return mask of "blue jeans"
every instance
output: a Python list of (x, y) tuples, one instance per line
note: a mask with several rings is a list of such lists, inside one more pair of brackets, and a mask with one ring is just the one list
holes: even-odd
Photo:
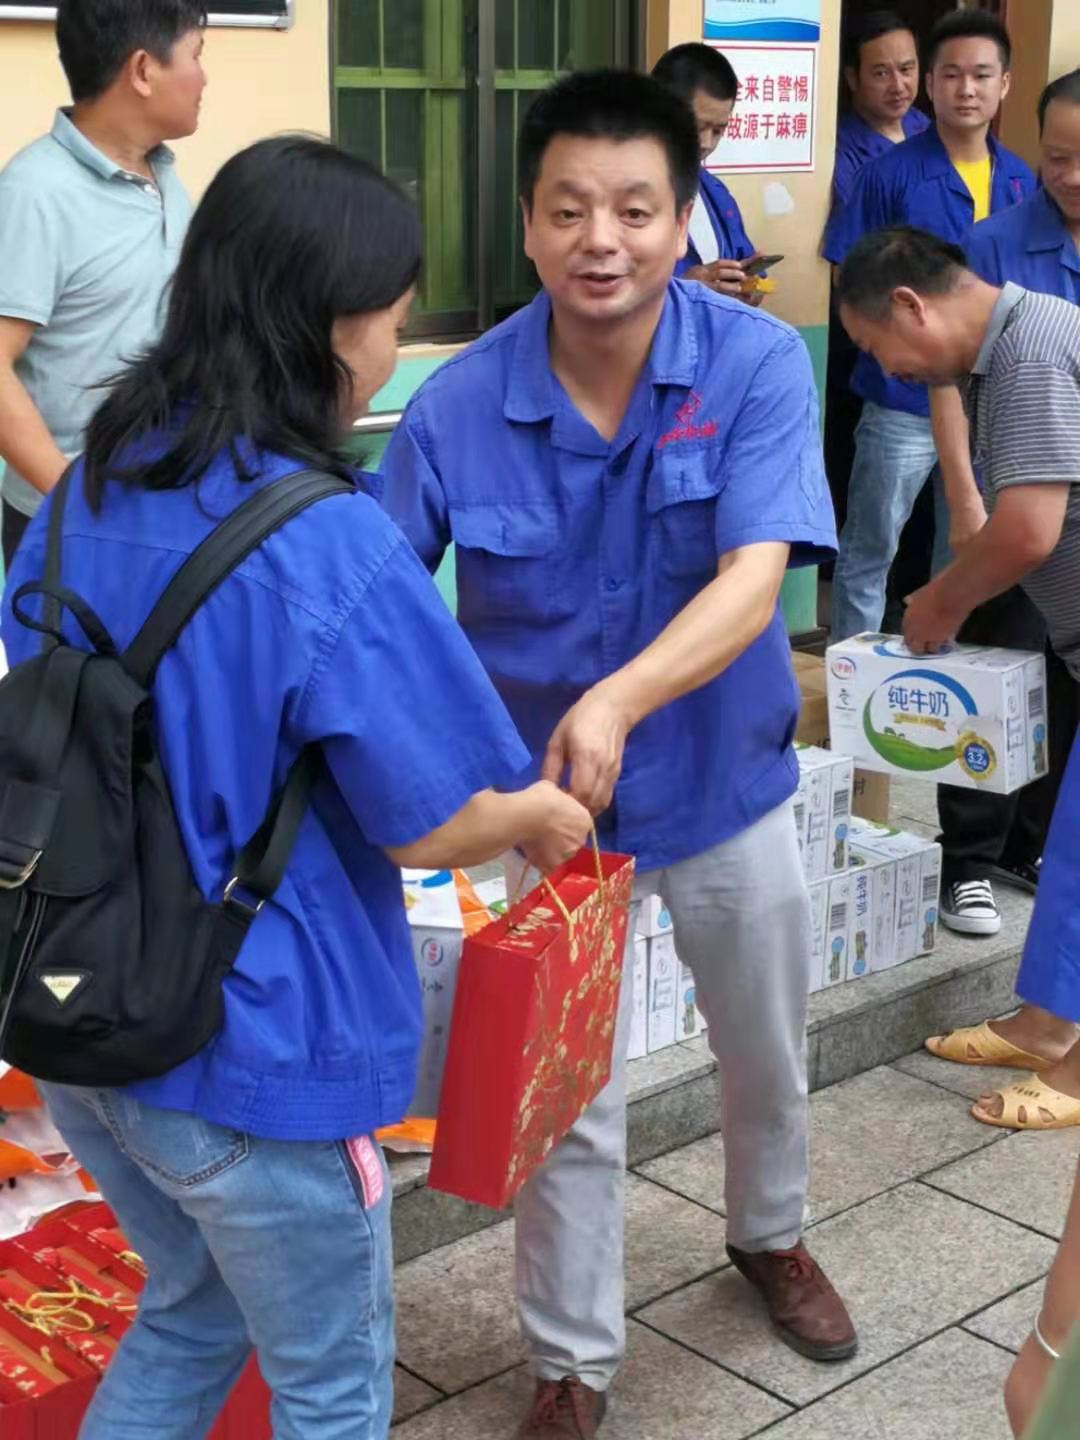
[(936, 471), (937, 457), (929, 418), (889, 409), (866, 401), (856, 430), (855, 453), (849, 488), (847, 518), (840, 539), (839, 555), (835, 567), (832, 597), (832, 638), (835, 642), (863, 632), (880, 630), (885, 608), (887, 577), (904, 527), (927, 479), (934, 473), (935, 511), (934, 574), (949, 561), (948, 541), (949, 519), (940, 476)]
[(93, 1175), (128, 1238), (147, 1263), (149, 1276), (135, 1322), (119, 1347), (84, 1421), (79, 1440), (197, 1440), (206, 1435), (254, 1348), (273, 1397), (274, 1440), (384, 1440), (391, 1421), (394, 1351), (389, 1181), (379, 1147), (366, 1137), (349, 1143), (268, 1141), (204, 1122), (196, 1116), (148, 1107), (121, 1091), (43, 1085), (42, 1090), (55, 1124), (82, 1165)]

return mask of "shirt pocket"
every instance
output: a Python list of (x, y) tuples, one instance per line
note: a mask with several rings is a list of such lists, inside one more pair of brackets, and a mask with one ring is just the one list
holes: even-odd
[(715, 578), (718, 562), (716, 533), (718, 497), (723, 487), (719, 453), (715, 451), (699, 450), (680, 453), (667, 451), (655, 456), (646, 491), (646, 504), (659, 553), (658, 562), (661, 573), (671, 578), (684, 580), (690, 577)]
[(450, 530), (458, 555), (459, 619), (465, 623), (502, 617), (523, 620), (550, 620), (568, 612), (569, 607), (560, 558), (560, 518), (555, 505), (501, 503), (450, 507)]

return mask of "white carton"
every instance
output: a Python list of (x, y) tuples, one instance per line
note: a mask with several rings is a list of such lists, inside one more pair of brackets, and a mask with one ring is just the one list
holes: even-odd
[(817, 747), (797, 744), (795, 748), (800, 770), (800, 779), (795, 798), (795, 823), (806, 874), (811, 883), (830, 874), (841, 873), (847, 868), (847, 843), (851, 814), (854, 768), (852, 758)]
[(676, 994), (678, 975), (678, 964), (675, 954), (673, 936), (661, 935), (648, 940), (648, 992), (647, 1045), (649, 1054), (674, 1044), (676, 1039)]
[(628, 1060), (643, 1058), (648, 1052), (648, 939), (640, 936), (635, 939), (633, 955), (632, 992), (632, 1003), (628, 1049)]
[(644, 897), (639, 907), (636, 925), (636, 933), (650, 938), (671, 932), (672, 928), (671, 916), (659, 895), (654, 894)]
[(421, 989), (424, 1031), (418, 1065), (417, 1083), (409, 1113), (427, 1118), (436, 1117), (446, 1057), (454, 996), (463, 940), (463, 921), (453, 877), (449, 871), (404, 870), (402, 876), (414, 957)]
[(676, 997), (676, 1040), (681, 1041), (692, 1038), (704, 1032), (706, 1026), (702, 1015), (696, 1004), (696, 986), (692, 970), (676, 958), (678, 981)]
[(809, 993), (815, 993), (824, 987), (826, 942), (828, 923), (829, 883), (826, 879), (812, 883), (808, 886), (811, 905), (811, 934), (812, 952)]
[(1048, 756), (1047, 747), (1048, 735), (1045, 680), (1045, 657), (1038, 656), (1028, 661), (1025, 669), (1024, 688), (1027, 706), (1028, 771), (1033, 780), (1044, 776), (1048, 770)]
[(875, 929), (874, 914), (874, 884), (872, 870), (866, 865), (849, 868), (851, 892), (850, 933), (847, 957), (846, 978), (850, 980), (859, 978), (870, 972)]
[(875, 972), (891, 968), (896, 964), (896, 861), (859, 848), (857, 830), (852, 842), (851, 855), (852, 864), (867, 869), (871, 882), (872, 931), (869, 946), (869, 970)]
[(955, 644), (942, 654), (913, 656), (899, 638), (869, 633), (830, 647), (826, 655), (831, 743), (836, 750), (853, 755), (859, 766), (886, 774), (920, 775), (933, 781), (1009, 794), (1039, 775), (1031, 767), (1035, 731), (1041, 723), (1045, 737), (1045, 716), (1029, 723), (1029, 711), (1045, 709), (1045, 664), (1042, 656), (1029, 652)]
[(832, 877), (828, 883), (828, 911), (826, 919), (826, 935), (823, 974), (823, 987), (827, 988), (847, 980), (847, 962), (851, 925), (851, 880), (848, 874)]
[(473, 890), (477, 897), (488, 910), (493, 918), (505, 914), (509, 904), (505, 877), (496, 877), (490, 880), (473, 882)]
[(937, 843), (915, 835), (856, 818), (852, 826), (852, 845), (857, 854), (869, 853), (895, 862), (896, 918), (894, 928), (895, 946), (891, 963), (898, 964), (933, 950), (936, 946), (941, 864), (941, 847)]

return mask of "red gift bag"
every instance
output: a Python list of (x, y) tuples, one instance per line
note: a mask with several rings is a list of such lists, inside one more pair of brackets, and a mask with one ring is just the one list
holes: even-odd
[(432, 1188), (497, 1208), (503, 1208), (609, 1081), (634, 865), (632, 857), (582, 850), (500, 918), (463, 942), (429, 1183)]

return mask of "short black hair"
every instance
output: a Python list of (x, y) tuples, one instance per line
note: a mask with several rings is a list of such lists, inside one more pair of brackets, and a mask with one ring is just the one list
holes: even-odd
[(176, 43), (190, 31), (206, 25), (207, 8), (202, 0), (59, 0), (56, 27), (59, 56), (75, 102), (97, 99), (113, 84), (128, 58), (137, 51), (144, 50), (165, 65)]
[(864, 46), (886, 35), (904, 30), (914, 36), (912, 26), (894, 11), (882, 9), (857, 17), (846, 31), (843, 48), (843, 62), (845, 67), (859, 72), (861, 65), (861, 53)]
[(547, 147), (558, 135), (621, 141), (651, 137), (661, 143), (666, 153), (677, 206), (680, 210), (695, 198), (699, 182), (700, 156), (696, 125), (689, 106), (657, 80), (643, 74), (614, 69), (573, 72), (537, 94), (524, 117), (518, 141), (519, 194), (531, 210), (535, 186)]
[(1047, 111), (1052, 102), (1060, 100), (1080, 106), (1080, 67), (1059, 77), (1047, 85), (1040, 96), (1037, 112), (1040, 136), (1044, 130)]
[[(312, 136), (286, 135), (263, 140), (229, 158), (210, 185), (193, 216), (172, 282), (162, 333), (118, 378), (87, 430), (85, 488), (95, 511), (111, 478), (147, 490), (179, 488), (196, 481), (221, 451), (231, 451), (244, 479), (257, 472), (259, 454), (288, 455), (304, 465), (350, 476), (352, 463), (342, 452), (341, 395), (353, 374), (334, 350), (333, 325), (338, 318), (384, 312), (408, 292), (420, 273), (421, 229), (416, 209), (398, 186), (366, 162)], [(167, 449), (144, 445), (146, 436), (167, 436)]]
[(868, 233), (854, 245), (840, 268), (836, 283), (836, 297), (839, 303), (859, 312), (880, 319), (887, 313), (892, 292), (899, 287), (907, 287), (922, 295), (943, 295), (952, 290), (967, 269), (967, 258), (961, 248), (923, 230), (908, 226), (896, 226)]
[(997, 46), (1004, 71), (1010, 70), (1012, 55), (1012, 43), (1006, 27), (999, 18), (985, 11), (963, 10), (949, 13), (937, 22), (930, 33), (926, 46), (925, 67), (932, 70), (942, 46), (953, 40), (971, 38), (992, 40)]
[(696, 92), (703, 90), (714, 99), (722, 101), (734, 101), (737, 97), (739, 83), (735, 70), (726, 56), (712, 46), (699, 42), (689, 42), (672, 48), (663, 55), (652, 70), (653, 77), (686, 101), (691, 103)]

